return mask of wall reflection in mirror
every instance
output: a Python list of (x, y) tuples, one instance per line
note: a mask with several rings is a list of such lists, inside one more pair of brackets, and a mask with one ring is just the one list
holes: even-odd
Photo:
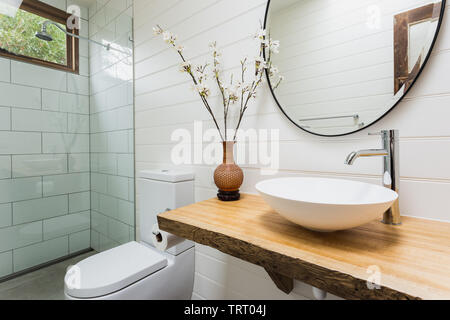
[(413, 84), (426, 62), (438, 32), (446, 1), (414, 0), (374, 0), (370, 1), (354, 0), (270, 0), (265, 24), (272, 38), (281, 40), (282, 51), (272, 59), (286, 80), (274, 92), (275, 98), (285, 114), (299, 127), (314, 134), (331, 136), (349, 134), (373, 124), (395, 106), (403, 97)]

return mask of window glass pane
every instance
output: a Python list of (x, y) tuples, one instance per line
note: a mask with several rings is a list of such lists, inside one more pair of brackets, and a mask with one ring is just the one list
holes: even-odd
[[(44, 41), (35, 37), (36, 32), (40, 31), (43, 23), (47, 19), (23, 10), (18, 10), (15, 18), (0, 14), (0, 50), (12, 54), (31, 57), (63, 65), (67, 65), (66, 35), (62, 31), (51, 25), (47, 28), (47, 32), (53, 37), (53, 41)], [(65, 29), (65, 25), (61, 26)]]

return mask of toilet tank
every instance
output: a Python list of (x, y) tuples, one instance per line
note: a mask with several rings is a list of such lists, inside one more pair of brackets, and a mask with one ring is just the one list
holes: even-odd
[[(178, 170), (145, 170), (140, 172), (137, 181), (139, 192), (139, 228), (142, 242), (152, 246), (152, 226), (157, 223), (157, 215), (163, 212), (185, 206), (194, 203), (194, 174), (190, 172)], [(186, 241), (167, 251), (168, 252), (176, 255), (193, 246), (192, 241)]]

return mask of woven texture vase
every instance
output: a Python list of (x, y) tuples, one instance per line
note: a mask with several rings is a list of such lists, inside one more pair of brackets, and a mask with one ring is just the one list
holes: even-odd
[(215, 183), (219, 190), (218, 194), (218, 198), (223, 201), (236, 201), (240, 199), (240, 195), (239, 190), (243, 182), (244, 176), (242, 169), (237, 165), (235, 164), (234, 157), (234, 146), (235, 142), (223, 142), (223, 163), (215, 170), (214, 175), (214, 179)]

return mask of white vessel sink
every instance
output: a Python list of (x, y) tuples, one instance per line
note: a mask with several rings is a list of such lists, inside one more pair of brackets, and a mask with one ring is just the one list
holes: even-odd
[(359, 182), (335, 179), (313, 178), (280, 178), (257, 183), (256, 188), (266, 202), (279, 214), (290, 221), (311, 230), (323, 232), (329, 232), (353, 228), (377, 219), (381, 220), (385, 211), (389, 209), (398, 198), (398, 194), (394, 191), (380, 186)]

